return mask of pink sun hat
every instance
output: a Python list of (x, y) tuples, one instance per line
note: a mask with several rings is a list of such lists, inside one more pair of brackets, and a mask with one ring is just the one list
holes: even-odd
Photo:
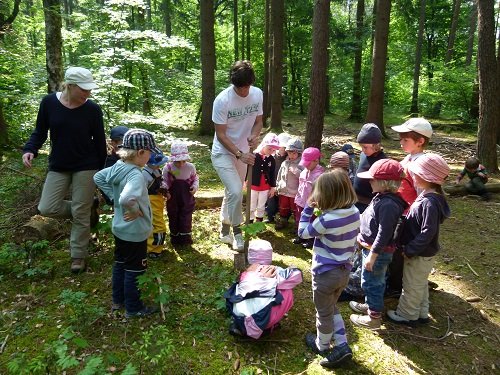
[(171, 152), (170, 161), (188, 161), (191, 159), (188, 150), (187, 144), (186, 144), (182, 142), (173, 142), (171, 146)]
[(410, 171), (414, 173), (426, 181), (440, 185), (444, 184), (445, 180), (448, 176), (450, 172), (450, 168), (444, 159), (440, 155), (432, 153), (427, 153), (418, 158), (414, 162), (410, 163), (408, 167)]
[(303, 151), (301, 159), (299, 165), (306, 167), (308, 167), (311, 162), (315, 160), (320, 159), (322, 155), (319, 149), (314, 147), (308, 147)]

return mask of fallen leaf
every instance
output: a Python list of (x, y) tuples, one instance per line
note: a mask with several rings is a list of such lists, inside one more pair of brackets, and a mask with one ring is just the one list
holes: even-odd
[(489, 320), (489, 318), (485, 311), (481, 309), (479, 312), (481, 316), (484, 320)]
[(235, 371), (239, 369), (240, 364), (240, 360), (238, 359), (236, 359), (233, 364), (233, 368)]
[(482, 298), (477, 296), (470, 296), (472, 297), (467, 297), (466, 300), (468, 302), (478, 302), (482, 300)]

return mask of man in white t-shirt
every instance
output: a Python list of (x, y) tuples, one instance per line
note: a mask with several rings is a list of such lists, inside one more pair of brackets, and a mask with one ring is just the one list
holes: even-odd
[[(259, 142), (258, 138), (263, 125), (262, 119), (263, 109), (263, 94), (260, 89), (252, 86), (255, 81), (255, 74), (250, 61), (238, 61), (233, 64), (230, 73), (230, 78), (232, 85), (221, 92), (214, 101), (212, 119), (215, 126), (215, 131), (211, 159), (213, 165), (225, 187), (225, 191), (220, 214), (222, 225), (219, 238), (221, 242), (232, 245), (234, 250), (243, 251), (244, 243), (240, 226), (243, 221), (242, 209), (243, 185), (248, 165), (253, 165), (255, 160), (254, 154), (250, 152), (250, 147), (255, 148)], [(232, 226), (233, 236), (230, 232)]]

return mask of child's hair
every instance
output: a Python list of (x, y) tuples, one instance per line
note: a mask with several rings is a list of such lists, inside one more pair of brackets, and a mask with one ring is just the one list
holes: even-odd
[(388, 180), (372, 179), (373, 183), (377, 185), (380, 189), (378, 190), (385, 192), (389, 192), (396, 193), (401, 185), (401, 181), (393, 180)]
[(255, 81), (255, 75), (253, 67), (250, 61), (245, 60), (241, 60), (235, 62), (231, 68), (230, 73), (230, 80), (232, 84), (236, 87), (244, 87), (252, 85)]
[(444, 190), (443, 189), (442, 185), (441, 185), (434, 183), (430, 183), (430, 187), (434, 189), (436, 193), (440, 194), (441, 195), (445, 198), (446, 198), (446, 194)]
[(478, 159), (475, 157), (471, 157), (467, 159), (465, 163), (465, 167), (468, 169), (476, 169), (478, 168), (480, 163)]
[(414, 131), (408, 131), (410, 132), (405, 132), (399, 133), (400, 138), (409, 138), (416, 142), (417, 141), (420, 139), (424, 139), (424, 143), (423, 143), (422, 147), (426, 147), (429, 144), (430, 138), (427, 137), (421, 134)]
[(116, 152), (116, 154), (120, 157), (122, 161), (129, 161), (134, 160), (137, 155), (139, 151), (140, 150), (136, 150), (125, 148), (119, 148)]
[(320, 175), (314, 184), (311, 196), (311, 200), (315, 202), (319, 208), (323, 210), (330, 209), (340, 209), (350, 207), (357, 202), (357, 197), (351, 182), (346, 171), (342, 169), (334, 169), (336, 170)]

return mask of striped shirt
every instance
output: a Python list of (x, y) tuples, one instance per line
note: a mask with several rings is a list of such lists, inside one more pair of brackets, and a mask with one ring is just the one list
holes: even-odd
[(315, 238), (313, 248), (313, 255), (311, 272), (314, 274), (320, 274), (339, 266), (344, 266), (349, 269), (352, 267), (350, 259), (353, 254), (360, 225), (360, 215), (358, 210), (354, 205), (349, 208), (343, 209), (326, 210), (311, 223), (314, 208), (309, 206), (305, 207), (300, 218), (298, 233), (299, 237), (306, 239), (311, 238)]

